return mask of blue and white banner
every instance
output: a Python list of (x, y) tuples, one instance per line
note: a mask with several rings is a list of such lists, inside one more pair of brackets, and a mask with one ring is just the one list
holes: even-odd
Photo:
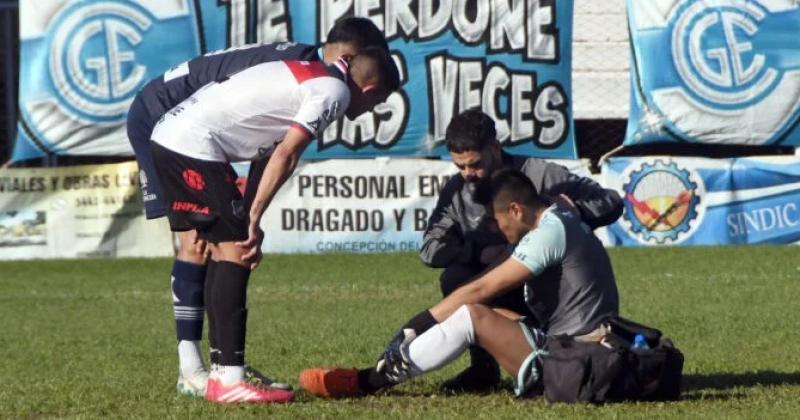
[(604, 187), (617, 190), (625, 201), (625, 210), (620, 220), (607, 228), (608, 244), (628, 246), (659, 245), (704, 245), (782, 243), (800, 243), (800, 158), (792, 156), (757, 158), (715, 159), (658, 157), (609, 159), (602, 167), (601, 182)]
[(793, 0), (627, 0), (633, 57), (631, 81), (631, 103), (626, 145), (654, 142), (693, 142), (707, 144), (757, 145), (800, 145), (800, 2)]
[[(441, 160), (377, 158), (344, 161), (335, 159), (318, 162), (303, 162), (277, 194), (264, 215), (261, 226), (265, 233), (265, 240), (262, 248), (265, 253), (371, 252), (418, 251), (421, 246), (422, 236), (439, 196), (440, 190), (458, 170), (451, 162)], [(589, 176), (589, 162), (585, 160), (552, 160), (580, 176)], [(237, 172), (241, 175), (240, 184), (244, 186), (247, 165), (235, 165)]]
[(126, 110), (139, 88), (177, 63), (207, 52), (254, 42), (292, 41), (310, 44), (324, 43), (327, 32), (337, 20), (352, 15), (369, 17), (385, 34), (403, 76), (403, 87), (372, 112), (352, 121), (344, 119), (332, 125), (307, 152), (305, 158), (392, 156), (443, 156), (444, 133), (450, 118), (465, 109), (479, 107), (496, 119), (500, 141), (514, 153), (567, 159), (576, 157), (571, 105), (572, 2), (549, 0), (504, 0), (490, 1), (444, 0), (391, 1), (363, 0), (169, 0), (21, 0), (20, 5), (21, 71), (18, 135), (12, 161), (52, 155), (132, 155), (124, 127)]

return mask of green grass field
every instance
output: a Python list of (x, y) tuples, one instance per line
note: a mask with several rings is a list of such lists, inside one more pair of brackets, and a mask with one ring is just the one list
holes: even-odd
[[(683, 400), (669, 403), (632, 403), (604, 405), (550, 405), (540, 399), (517, 401), (509, 390), (490, 395), (447, 397), (437, 392), (438, 384), (467, 365), (464, 358), (445, 369), (400, 386), (383, 395), (361, 399), (326, 401), (299, 394), (297, 403), (284, 406), (219, 406), (175, 394), (177, 370), (169, 282), (170, 260), (93, 260), (0, 263), (0, 418), (196, 418), (200, 417), (369, 418), (552, 418), (575, 417), (619, 418), (667, 417), (796, 418), (800, 409), (800, 346), (797, 311), (800, 294), (800, 248), (787, 246), (673, 249), (612, 249), (611, 253), (620, 290), (623, 315), (662, 329), (686, 355)], [(253, 366), (296, 385), (300, 369), (317, 365), (363, 366), (372, 363), (396, 328), (409, 317), (438, 299), (437, 272), (423, 267), (413, 254), (373, 255), (268, 256), (250, 282), (248, 357)]]

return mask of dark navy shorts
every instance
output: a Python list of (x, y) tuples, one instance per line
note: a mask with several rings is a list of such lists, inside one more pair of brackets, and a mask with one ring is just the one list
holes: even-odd
[(142, 100), (137, 94), (130, 108), (127, 119), (127, 131), (128, 137), (134, 151), (139, 168), (140, 185), (145, 209), (145, 215), (148, 220), (167, 216), (168, 206), (163, 197), (161, 185), (154, 164), (151, 151), (151, 135), (155, 124)]
[(200, 237), (213, 243), (247, 240), (249, 216), (243, 197), (237, 185), (237, 175), (230, 163), (199, 160), (169, 150), (154, 142), (150, 145), (163, 190), (163, 199), (169, 206), (168, 217), (171, 229), (176, 232), (196, 229)]

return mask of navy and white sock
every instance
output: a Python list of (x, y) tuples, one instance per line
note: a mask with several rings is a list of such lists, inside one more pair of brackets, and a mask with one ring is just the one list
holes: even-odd
[(174, 316), (176, 323), (176, 337), (178, 341), (179, 355), (181, 370), (190, 372), (203, 366), (199, 343), (202, 337), (204, 314), (204, 285), (207, 266), (176, 260), (173, 266), (171, 277), (171, 282), (173, 301)]

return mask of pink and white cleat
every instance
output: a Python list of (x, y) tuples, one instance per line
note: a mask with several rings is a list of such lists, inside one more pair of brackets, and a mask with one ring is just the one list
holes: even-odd
[(205, 398), (210, 401), (221, 404), (244, 403), (254, 403), (258, 404), (269, 403), (286, 403), (291, 402), (294, 398), (293, 392), (288, 390), (270, 387), (253, 381), (243, 380), (230, 385), (224, 385), (218, 378), (209, 378), (205, 394)]

